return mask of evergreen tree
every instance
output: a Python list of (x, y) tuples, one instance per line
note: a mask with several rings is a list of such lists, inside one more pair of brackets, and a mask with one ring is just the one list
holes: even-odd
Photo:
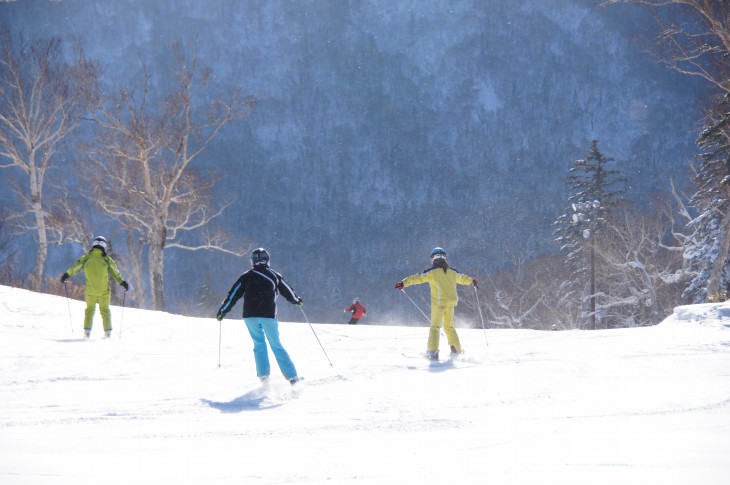
[(581, 315), (583, 320), (589, 319), (585, 326), (595, 327), (596, 307), (595, 246), (603, 227), (617, 210), (624, 203), (622, 186), (626, 181), (617, 170), (608, 169), (607, 165), (614, 160), (603, 155), (597, 148), (597, 140), (592, 140), (587, 158), (575, 161), (569, 171), (566, 183), (571, 193), (568, 199), (570, 205), (565, 214), (561, 215), (555, 223), (557, 227), (554, 233), (555, 239), (560, 245), (572, 274), (571, 278), (563, 283), (563, 297), (560, 303), (571, 308), (577, 306), (583, 308)]
[(730, 219), (727, 215), (730, 205), (730, 101), (725, 95), (721, 100), (715, 113), (709, 117), (707, 125), (698, 138), (697, 144), (702, 151), (700, 157), (701, 161), (694, 178), (697, 189), (690, 202), (699, 210), (700, 215), (688, 224), (693, 233), (691, 240), (695, 242), (686, 248), (685, 258), (689, 260), (693, 278), (682, 295), (694, 303), (700, 303), (713, 296), (726, 293), (730, 282), (730, 266), (729, 262), (730, 244)]

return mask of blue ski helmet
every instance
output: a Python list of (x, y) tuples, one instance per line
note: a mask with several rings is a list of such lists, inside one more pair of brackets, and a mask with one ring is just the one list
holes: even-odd
[(97, 236), (92, 240), (91, 244), (92, 248), (99, 248), (106, 252), (108, 245), (108, 243), (105, 237), (101, 236)]
[(443, 248), (439, 247), (435, 247), (431, 252), (431, 261), (436, 260), (434, 259), (442, 258), (446, 259), (446, 252)]
[(270, 254), (263, 248), (257, 248), (252, 251), (251, 256), (251, 261), (253, 266), (260, 265), (264, 265), (268, 266), (270, 259)]

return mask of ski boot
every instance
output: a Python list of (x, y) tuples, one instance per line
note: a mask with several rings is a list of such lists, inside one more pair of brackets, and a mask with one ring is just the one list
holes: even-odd
[(91, 330), (89, 329), (84, 329), (84, 338), (88, 339), (89, 337), (90, 339), (90, 334)]
[(290, 378), (289, 381), (292, 386), (294, 386), (304, 380), (302, 379), (304, 378), (297, 376)]
[(437, 350), (435, 351), (427, 351), (425, 355), (426, 355), (426, 358), (430, 360), (437, 361), (439, 360), (439, 351)]
[(104, 332), (104, 337), (105, 339), (109, 339), (111, 336), (111, 330), (109, 330)]

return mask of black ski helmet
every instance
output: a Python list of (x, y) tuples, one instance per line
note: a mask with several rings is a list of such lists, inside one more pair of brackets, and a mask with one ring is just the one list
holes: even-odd
[(252, 251), (251, 256), (251, 261), (253, 266), (260, 265), (262, 264), (268, 266), (270, 259), (270, 255), (266, 249), (262, 248), (257, 248)]
[(92, 240), (91, 244), (92, 248), (99, 248), (106, 252), (108, 245), (108, 243), (105, 237), (101, 236), (97, 236)]

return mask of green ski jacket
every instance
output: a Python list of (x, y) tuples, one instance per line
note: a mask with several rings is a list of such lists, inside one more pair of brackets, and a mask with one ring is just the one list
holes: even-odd
[(67, 270), (67, 274), (71, 276), (78, 273), (83, 270), (85, 275), (86, 282), (85, 287), (86, 294), (94, 296), (103, 296), (110, 293), (109, 274), (119, 285), (124, 281), (114, 261), (111, 257), (105, 255), (101, 249), (94, 247), (91, 251), (83, 256)]

